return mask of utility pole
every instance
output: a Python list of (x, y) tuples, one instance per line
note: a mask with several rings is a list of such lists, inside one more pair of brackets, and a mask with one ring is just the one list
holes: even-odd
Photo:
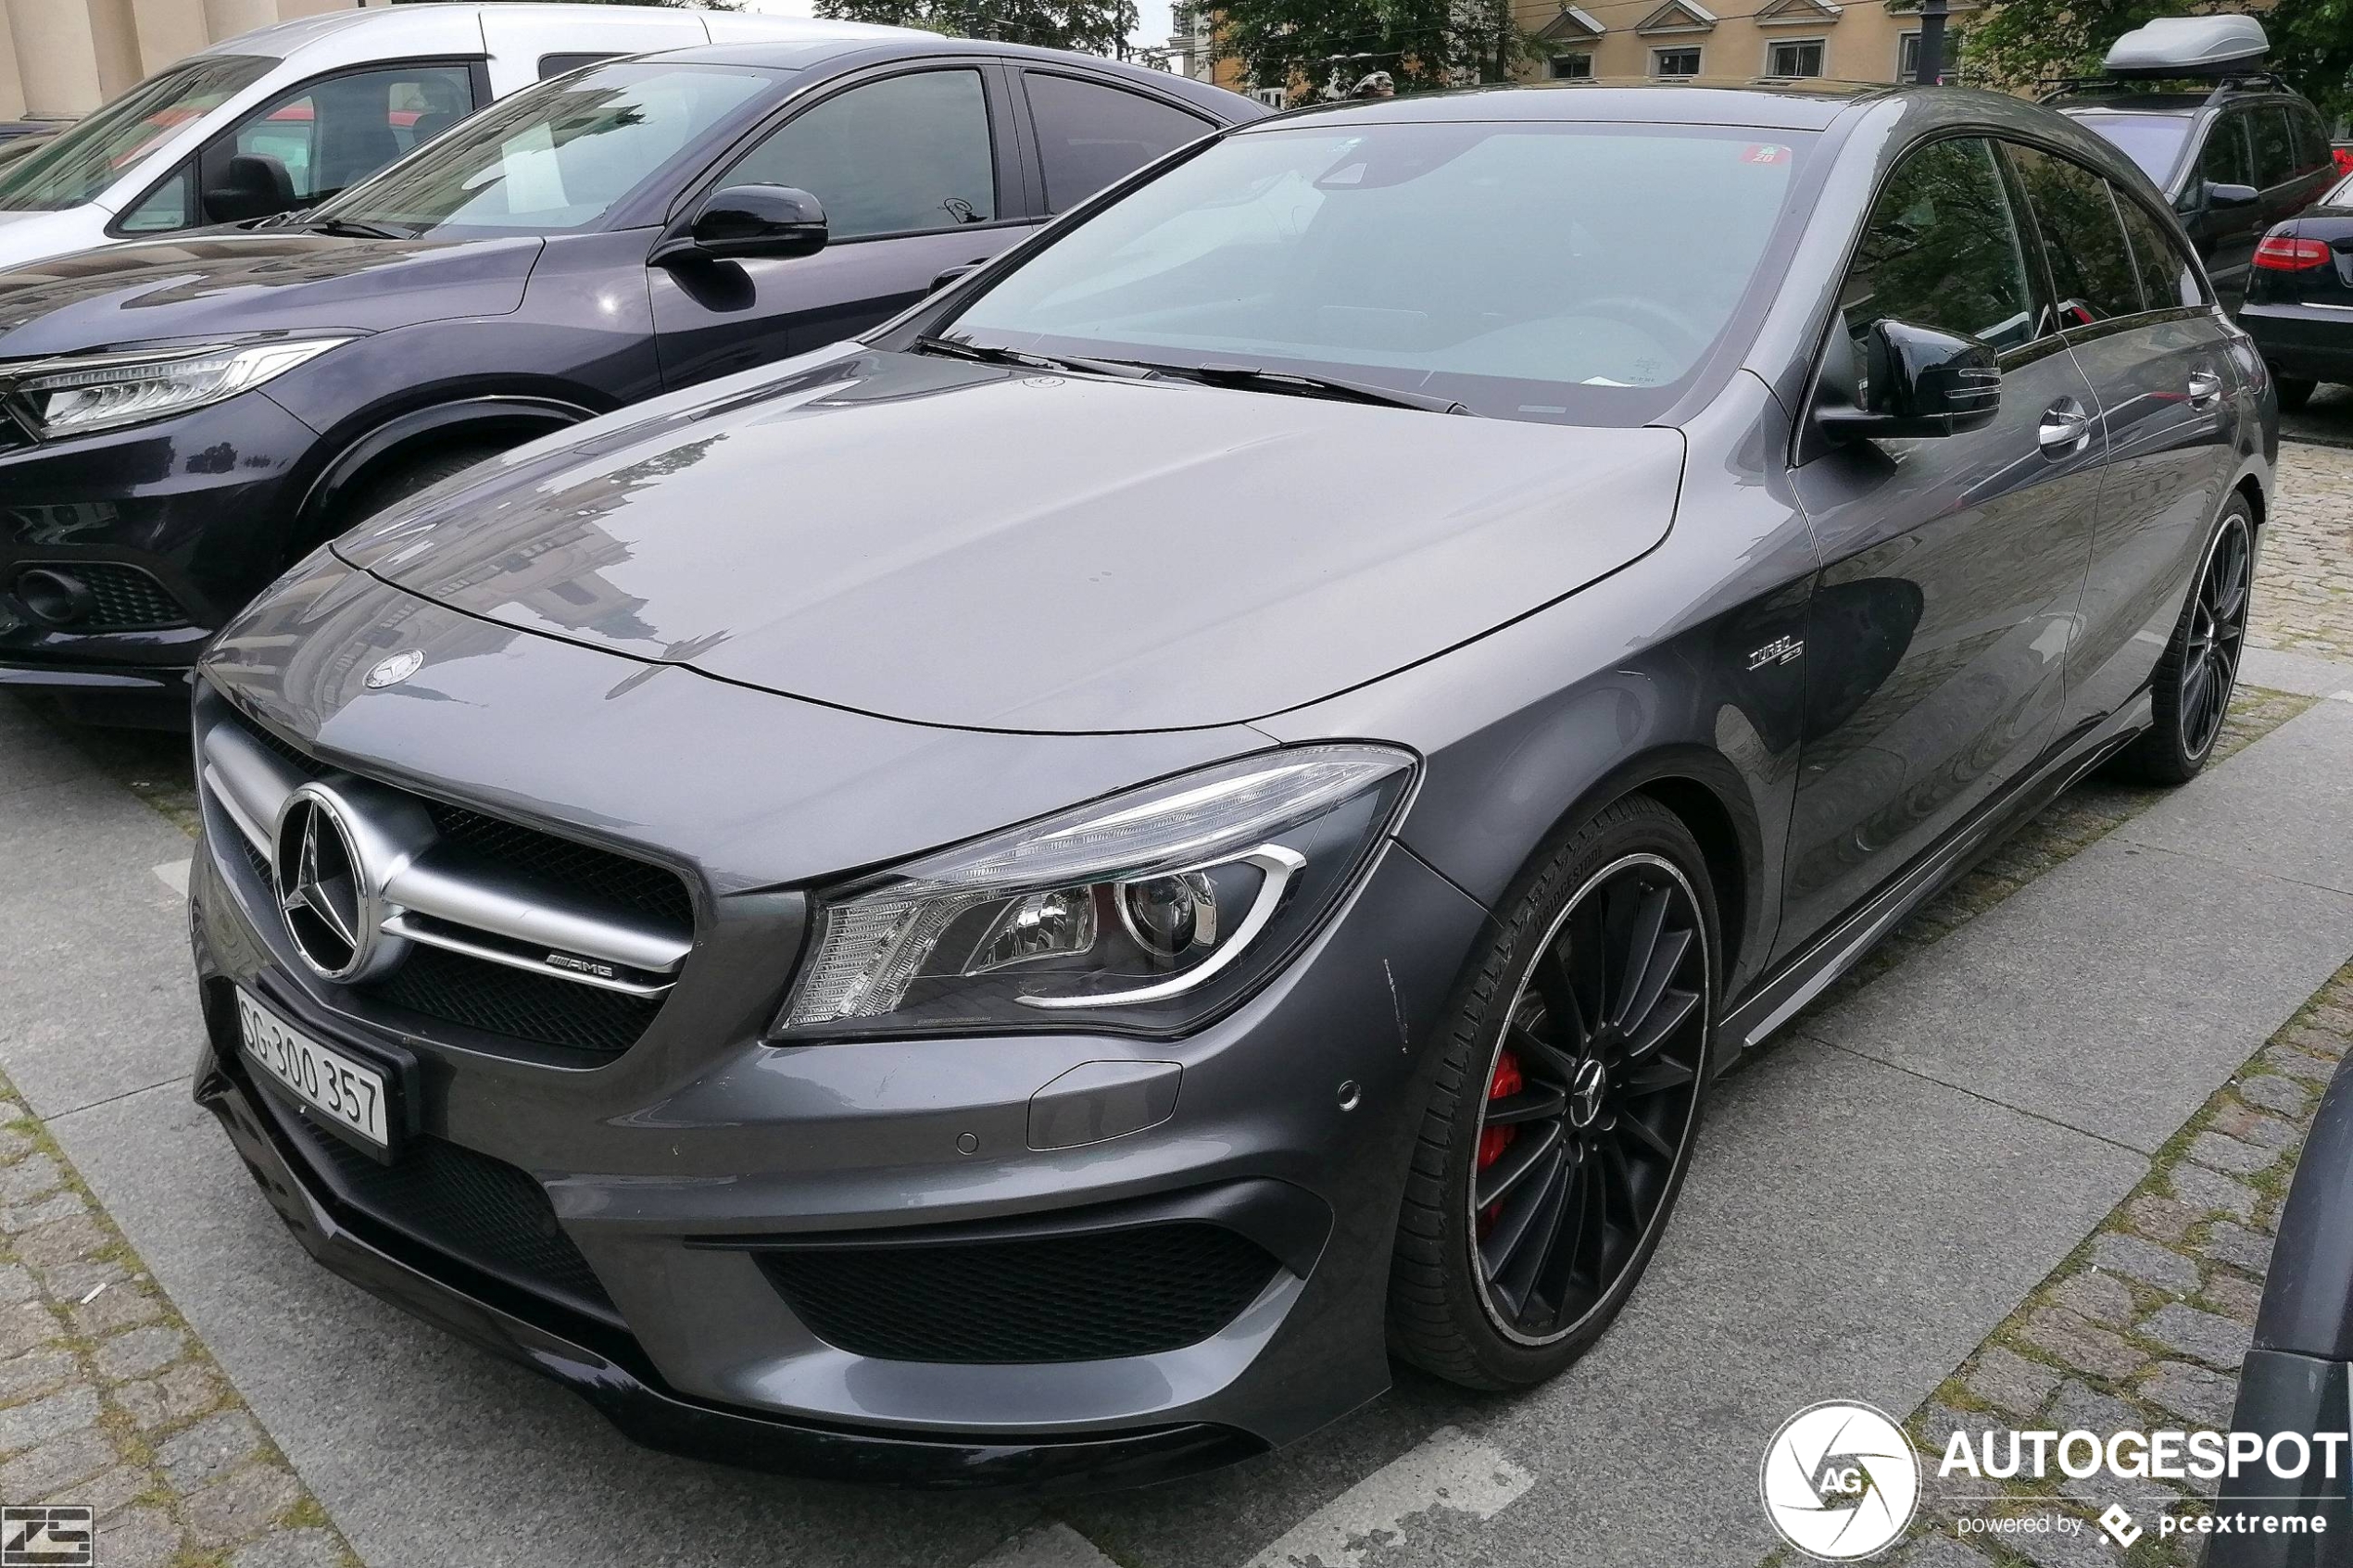
[(1936, 84), (1941, 82), (1947, 12), (1947, 0), (1922, 0), (1921, 21), (1916, 66), (1916, 81), (1921, 84)]

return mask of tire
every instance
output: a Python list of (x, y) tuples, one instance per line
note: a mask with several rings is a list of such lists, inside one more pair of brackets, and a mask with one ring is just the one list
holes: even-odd
[(2318, 383), (2315, 380), (2284, 376), (2275, 374), (2273, 378), (2279, 407), (2283, 412), (2293, 412), (2302, 409), (2313, 395)]
[[(1707, 1090), (1706, 1054), (1718, 989), (1718, 917), (1698, 843), (1673, 811), (1638, 794), (1612, 804), (1562, 837), (1516, 888), (1500, 934), (1467, 969), (1413, 1157), (1392, 1261), (1388, 1316), (1391, 1349), (1427, 1372), (1471, 1388), (1497, 1390), (1529, 1386), (1555, 1375), (1592, 1348), (1630, 1297), (1658, 1243), (1688, 1168)], [(1646, 934), (1656, 981), (1634, 981), (1634, 956)]]
[(509, 449), (512, 444), (474, 439), (438, 445), (418, 455), (397, 458), (368, 478), (332, 508), (312, 544), (335, 537), (447, 478)]
[(2168, 786), (2184, 784), (2203, 771), (2219, 739), (2234, 685), (2247, 622), (2255, 555), (2255, 533), (2252, 512), (2244, 495), (2233, 495), (2210, 533), (2183, 613), (2152, 681), (2154, 723), (2121, 755), (2118, 771), (2143, 782)]

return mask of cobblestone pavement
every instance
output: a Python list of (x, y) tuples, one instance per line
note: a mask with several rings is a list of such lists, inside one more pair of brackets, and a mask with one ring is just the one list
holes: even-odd
[(2278, 648), (2353, 663), (2353, 450), (2291, 442), (2282, 445), (2275, 507), (2265, 531), (2249, 634), (2253, 646)]
[(97, 1562), (107, 1568), (346, 1568), (359, 1561), (195, 1340), (5, 1079), (0, 1079), (0, 1502), (87, 1504), (98, 1519)]

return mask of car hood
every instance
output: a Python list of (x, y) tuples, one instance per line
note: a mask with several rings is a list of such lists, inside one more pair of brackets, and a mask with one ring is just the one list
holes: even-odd
[(0, 360), (170, 339), (312, 328), (386, 329), (458, 317), (505, 314), (515, 309), (543, 242), (535, 237), (450, 243), (370, 240), (306, 233), (246, 233), (215, 232), (83, 251), (0, 272)]
[(1633, 561), (1662, 539), (1672, 519), (1684, 451), (1675, 430), (1585, 428), (1466, 418), (1202, 386), (1013, 372), (944, 358), (849, 349), (700, 401), (671, 400), (514, 453), (482, 478), (445, 486), (336, 546), (343, 558), (413, 593), (487, 621), (875, 715), (961, 727), (1074, 733), (1184, 728), (1241, 721), (1330, 696), (1477, 637)]

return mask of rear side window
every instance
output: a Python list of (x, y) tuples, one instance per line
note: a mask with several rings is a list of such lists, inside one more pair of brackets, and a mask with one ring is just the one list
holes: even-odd
[(2123, 191), (2111, 188), (2110, 194), (2129, 237), (2146, 309), (2205, 304), (2205, 295), (2197, 271), (2164, 225)]
[(2254, 185), (2255, 182), (2248, 145), (2245, 116), (2232, 115), (2218, 119), (2211, 127), (2200, 157), (2199, 177), (2208, 183)]
[(2013, 144), (2007, 151), (2035, 218), (2057, 294), (2062, 326), (2075, 326), (2133, 314), (2144, 308), (2137, 268), (2106, 180), (2064, 157)]
[(1907, 155), (1894, 170), (1870, 213), (1840, 297), (1848, 331), (1858, 338), (1874, 320), (1892, 319), (1976, 337), (1999, 348), (2024, 344), (2035, 335), (2024, 247), (1990, 143), (1975, 137), (1939, 141)]
[(814, 193), (826, 210), (832, 240), (936, 231), (992, 220), (998, 215), (989, 123), (981, 77), (975, 69), (955, 69), (898, 75), (849, 89), (794, 117), (743, 158), (726, 177), (727, 183), (769, 182)]
[(2289, 110), (2297, 159), (2299, 173), (2307, 173), (2332, 164), (2332, 152), (2326, 132), (2317, 113), (2305, 106), (2294, 106)]
[(2255, 183), (2265, 189), (2291, 181), (2298, 165), (2285, 109), (2267, 107), (2255, 111), (2248, 117), (2252, 130), (2257, 177)]
[(1076, 78), (1029, 71), (1024, 79), (1037, 132), (1049, 210), (1057, 214), (1151, 160), (1209, 132), (1213, 127), (1199, 118), (1134, 93)]

